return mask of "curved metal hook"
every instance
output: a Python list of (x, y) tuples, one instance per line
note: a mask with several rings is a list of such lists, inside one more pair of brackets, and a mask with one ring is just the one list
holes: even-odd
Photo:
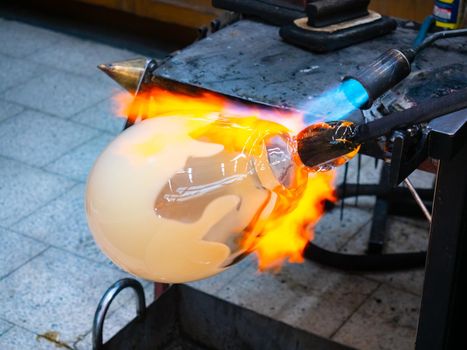
[(126, 288), (132, 288), (137, 298), (137, 316), (140, 317), (144, 315), (145, 309), (145, 297), (143, 287), (137, 280), (129, 278), (125, 278), (116, 282), (109, 288), (107, 290), (102, 297), (99, 303), (94, 316), (92, 332), (92, 346), (93, 350), (99, 350), (103, 349), (103, 331), (104, 321), (108, 310), (112, 302), (119, 293)]

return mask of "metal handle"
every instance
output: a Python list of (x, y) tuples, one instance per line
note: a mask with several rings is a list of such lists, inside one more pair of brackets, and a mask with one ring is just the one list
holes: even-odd
[(99, 350), (103, 349), (103, 331), (104, 321), (108, 310), (113, 300), (124, 288), (132, 288), (137, 298), (137, 317), (143, 316), (145, 311), (145, 297), (143, 287), (137, 280), (129, 278), (124, 278), (114, 283), (104, 294), (100, 300), (94, 316), (92, 332), (92, 346), (93, 350)]

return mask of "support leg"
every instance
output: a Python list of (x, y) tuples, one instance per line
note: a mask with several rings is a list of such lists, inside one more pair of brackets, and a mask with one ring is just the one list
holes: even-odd
[(452, 159), (440, 161), (437, 179), (433, 209), (433, 221), (431, 227), (425, 274), (424, 286), (417, 334), (416, 349), (467, 349), (467, 341), (465, 324), (467, 292), (465, 285), (467, 263), (467, 142), (462, 148)]

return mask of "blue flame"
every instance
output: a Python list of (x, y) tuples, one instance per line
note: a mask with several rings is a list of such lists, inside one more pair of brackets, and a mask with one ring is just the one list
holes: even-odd
[(314, 99), (304, 106), (305, 115), (305, 124), (311, 124), (320, 121), (337, 121), (345, 118), (351, 113), (359, 108), (367, 102), (369, 98), (368, 94), (364, 87), (357, 81), (352, 78), (341, 83), (338, 87), (328, 91), (322, 95)]

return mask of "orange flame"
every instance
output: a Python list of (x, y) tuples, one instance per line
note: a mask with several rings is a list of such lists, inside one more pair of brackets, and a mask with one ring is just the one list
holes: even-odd
[[(303, 253), (306, 245), (313, 237), (313, 227), (317, 223), (324, 213), (324, 201), (335, 201), (334, 188), (334, 172), (303, 173), (305, 188), (296, 189), (302, 194), (301, 199), (291, 198), (285, 198), (281, 203), (282, 208), (274, 208), (273, 214), (260, 224), (261, 232), (252, 232), (243, 238), (242, 246), (248, 251), (256, 253), (258, 260), (258, 266), (261, 271), (270, 269), (277, 270), (286, 261), (294, 263), (303, 262)], [(237, 124), (247, 125), (260, 135), (266, 135), (271, 132), (287, 132), (292, 129), (295, 133), (304, 127), (302, 114), (294, 111), (279, 111), (247, 106), (239, 106), (225, 97), (213, 93), (205, 92), (195, 95), (188, 95), (165, 90), (156, 87), (146, 92), (141, 92), (135, 97), (123, 92), (115, 96), (118, 116), (127, 117), (133, 122), (143, 119), (170, 115), (204, 117), (213, 113), (220, 113), (226, 116), (233, 116)], [(197, 130), (196, 138), (200, 135), (209, 135), (210, 140), (217, 139), (226, 147), (239, 148), (247, 141), (241, 133), (236, 132), (235, 128), (229, 128), (220, 121), (205, 126)], [(273, 121), (281, 125), (274, 124), (274, 130), (270, 130), (272, 124), (264, 120)]]
[(325, 201), (335, 201), (334, 181), (335, 175), (334, 171), (329, 172), (320, 172), (310, 174), (306, 188), (301, 198), (294, 209), (283, 215), (278, 211), (274, 217), (270, 217), (266, 223), (263, 230), (264, 234), (258, 237), (252, 237), (255, 241), (249, 250), (256, 253), (258, 258), (258, 268), (262, 271), (270, 269), (277, 270), (286, 261), (293, 263), (299, 263), (304, 262), (303, 253), (307, 243), (314, 238), (313, 228), (324, 214), (324, 209)]
[(280, 110), (271, 108), (267, 109), (254, 106), (243, 106), (233, 102), (221, 95), (205, 91), (196, 94), (190, 95), (166, 90), (159, 87), (154, 87), (147, 91), (141, 91), (135, 96), (125, 92), (117, 93), (114, 98), (115, 104), (115, 112), (119, 117), (127, 118), (132, 122), (158, 116), (167, 116), (175, 114), (180, 115), (188, 115), (198, 117), (203, 117), (209, 114), (217, 112), (227, 115), (236, 116), (254, 117), (279, 123), (291, 130), (297, 132), (304, 128), (303, 115), (299, 111), (287, 110)]

